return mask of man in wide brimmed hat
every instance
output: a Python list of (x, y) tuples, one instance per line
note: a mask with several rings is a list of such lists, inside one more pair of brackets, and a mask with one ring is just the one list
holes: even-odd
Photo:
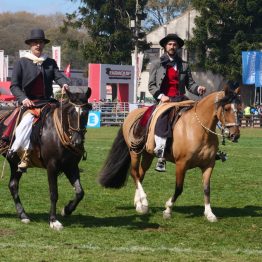
[[(30, 109), (34, 108), (36, 101), (48, 101), (52, 100), (53, 92), (52, 86), (54, 81), (63, 88), (68, 88), (70, 80), (67, 78), (60, 72), (55, 60), (50, 58), (43, 54), (43, 50), (46, 44), (50, 42), (45, 36), (44, 30), (37, 28), (31, 30), (30, 34), (24, 42), (30, 47), (30, 52), (26, 53), (24, 57), (20, 58), (15, 65), (13, 71), (10, 89), (12, 93), (23, 107)], [(26, 170), (29, 161), (30, 145), (30, 138), (34, 117), (31, 113), (27, 113), (19, 124), (16, 129), (16, 138), (9, 153), (10, 157), (15, 152), (20, 150), (25, 152), (18, 167), (22, 170)]]
[[(190, 92), (196, 95), (202, 95), (206, 92), (206, 88), (195, 83), (192, 77), (190, 69), (187, 62), (183, 61), (178, 54), (178, 50), (184, 45), (184, 41), (176, 34), (169, 34), (159, 41), (160, 46), (164, 48), (164, 54), (156, 61), (152, 62), (149, 74), (149, 82), (148, 87), (150, 92), (157, 101), (163, 103), (171, 101), (176, 102), (183, 101), (189, 99), (185, 96), (186, 88)], [(155, 140), (156, 146), (154, 151), (158, 159), (156, 170), (160, 172), (165, 171), (165, 159), (164, 155), (165, 151), (167, 137), (171, 137), (171, 128), (168, 123), (168, 118), (169, 110), (159, 118), (156, 125), (155, 134)]]

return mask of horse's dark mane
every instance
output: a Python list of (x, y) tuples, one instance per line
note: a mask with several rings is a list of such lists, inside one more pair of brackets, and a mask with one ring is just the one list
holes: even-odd
[(221, 99), (217, 102), (217, 106), (220, 107), (220, 106), (224, 107), (226, 105), (235, 102), (233, 103), (240, 104), (241, 102), (241, 100), (239, 95), (233, 91), (228, 92), (222, 99)]

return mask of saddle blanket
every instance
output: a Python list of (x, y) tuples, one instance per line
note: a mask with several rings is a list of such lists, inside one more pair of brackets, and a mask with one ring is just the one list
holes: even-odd
[(173, 102), (163, 103), (159, 104), (154, 111), (148, 128), (148, 133), (145, 147), (147, 152), (151, 154), (155, 153), (154, 152), (155, 144), (154, 134), (155, 136), (155, 126), (157, 122), (158, 117), (168, 110), (172, 108), (175, 108), (177, 112), (180, 108), (191, 106), (195, 105), (195, 101), (191, 100), (187, 100), (185, 101), (177, 102)]

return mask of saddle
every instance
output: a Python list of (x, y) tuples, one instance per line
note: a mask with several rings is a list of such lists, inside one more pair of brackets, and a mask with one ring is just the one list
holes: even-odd
[[(0, 145), (0, 154), (5, 154), (11, 146), (14, 140), (16, 126), (18, 125), (25, 114), (29, 113), (29, 112), (35, 116), (31, 137), (31, 142), (35, 145), (39, 144), (42, 129), (46, 115), (52, 107), (58, 106), (53, 101), (47, 100), (49, 101), (34, 101), (36, 106), (32, 109), (27, 109), (20, 106), (9, 110), (0, 115), (0, 125), (2, 132), (1, 140)], [(21, 157), (24, 152), (22, 151), (17, 153)]]
[(170, 110), (169, 118), (172, 123), (172, 129), (182, 114), (182, 112), (192, 107), (196, 102), (192, 100), (187, 100), (180, 102), (171, 102), (160, 104), (156, 106), (153, 106), (147, 109), (144, 113), (139, 115), (130, 129), (130, 151), (133, 151), (137, 153), (141, 152), (146, 147), (146, 151), (153, 154), (155, 146), (155, 141), (154, 137), (155, 133), (155, 128), (158, 118), (164, 113), (168, 110)]
[(16, 127), (17, 122), (20, 118), (21, 107), (12, 108), (14, 107), (11, 108), (6, 110), (0, 115), (0, 125), (2, 133), (2, 135), (0, 143), (0, 154), (5, 153), (9, 147), (11, 141), (13, 136), (15, 125)]

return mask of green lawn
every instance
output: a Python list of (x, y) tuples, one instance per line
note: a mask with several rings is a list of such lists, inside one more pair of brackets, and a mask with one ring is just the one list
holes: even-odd
[[(211, 223), (203, 218), (203, 198), (201, 174), (199, 170), (195, 169), (188, 172), (185, 181), (184, 191), (178, 200), (174, 209), (173, 216), (170, 220), (163, 220), (162, 215), (165, 201), (174, 193), (175, 181), (174, 173), (175, 165), (167, 164), (168, 173), (158, 173), (154, 171), (155, 160), (145, 178), (144, 188), (148, 196), (150, 211), (148, 215), (137, 215), (133, 206), (134, 190), (133, 180), (129, 179), (127, 185), (119, 190), (103, 189), (97, 182), (97, 175), (106, 157), (118, 129), (117, 127), (104, 127), (99, 129), (88, 129), (86, 137), (86, 147), (88, 154), (88, 160), (80, 162), (80, 167), (84, 170), (81, 176), (82, 184), (85, 190), (86, 195), (73, 215), (67, 218), (57, 217), (64, 226), (64, 230), (57, 232), (50, 229), (48, 224), (49, 198), (46, 171), (39, 169), (32, 169), (23, 176), (20, 185), (20, 196), (26, 210), (33, 221), (28, 225), (22, 224), (17, 217), (12, 199), (8, 189), (9, 173), (9, 166), (5, 167), (4, 176), (0, 181), (0, 261), (262, 261), (262, 206), (261, 202), (262, 182), (262, 129), (242, 129), (239, 144), (228, 143), (220, 149), (228, 153), (229, 158), (225, 163), (217, 162), (211, 182), (211, 207), (220, 220), (216, 223)], [(64, 176), (59, 176), (59, 192), (58, 213), (73, 195), (73, 190)], [(3, 156), (0, 161), (3, 168)]]

